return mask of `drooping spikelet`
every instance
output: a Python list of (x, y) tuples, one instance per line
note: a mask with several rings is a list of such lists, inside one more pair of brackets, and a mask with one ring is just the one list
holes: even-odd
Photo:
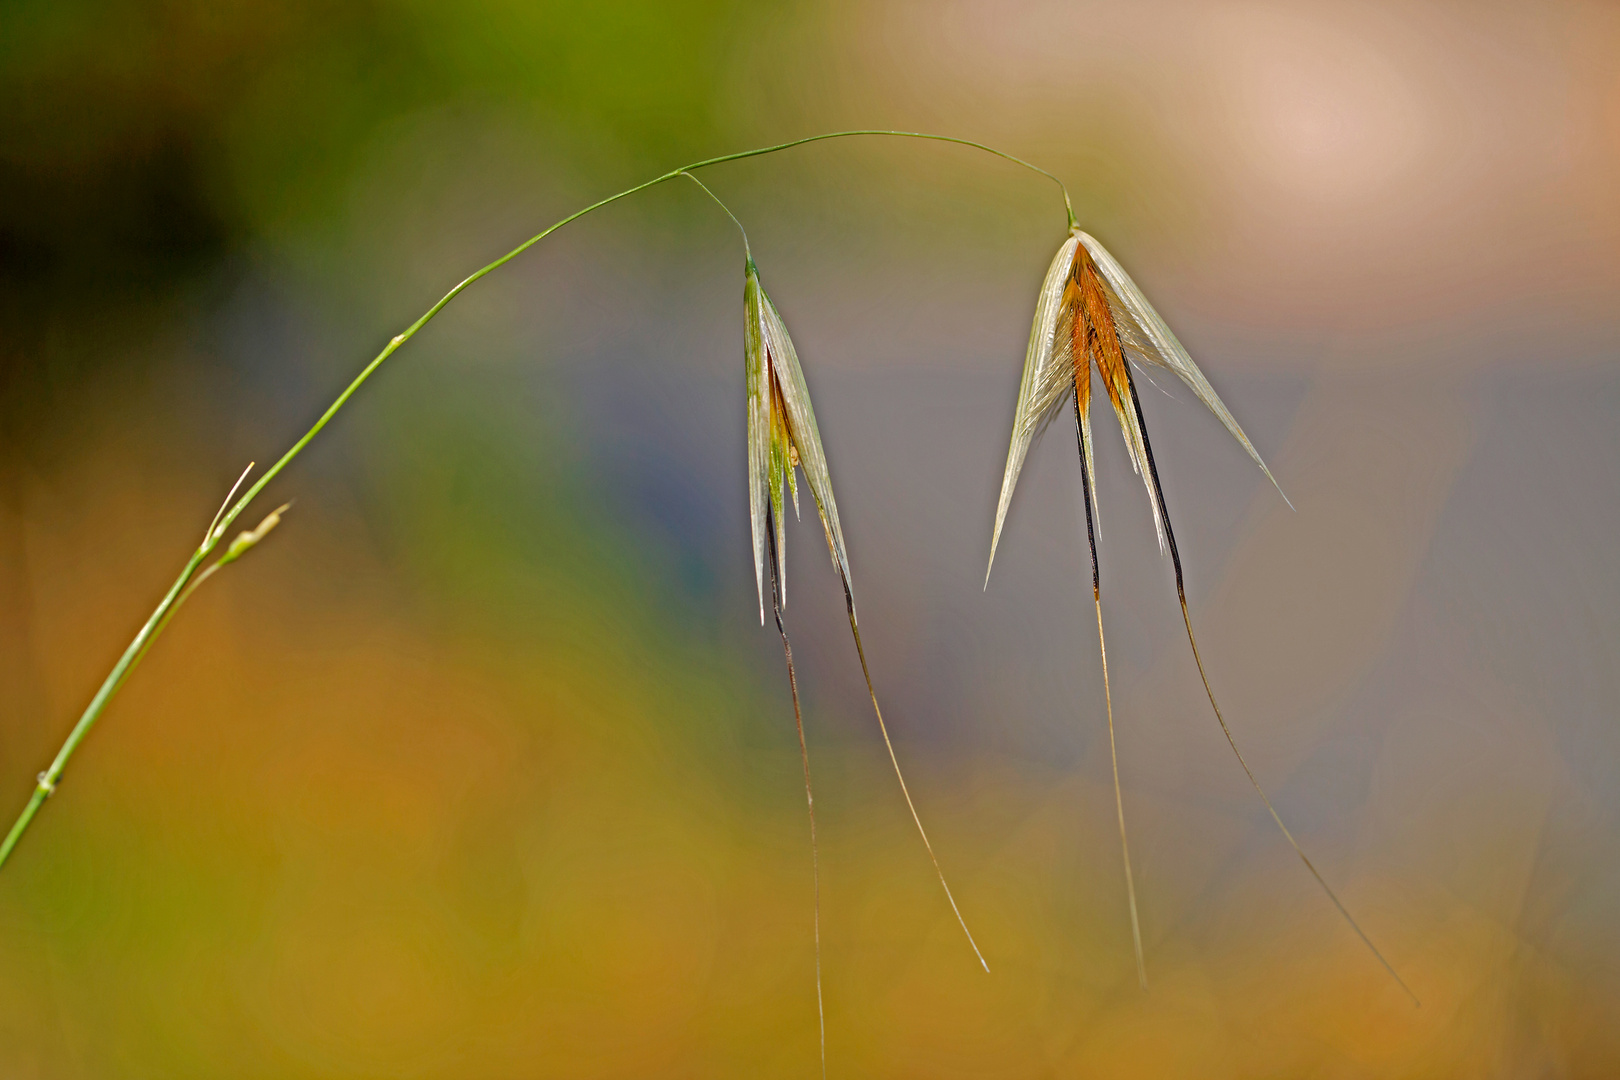
[(1214, 389), (1137, 286), (1098, 240), (1075, 228), (1052, 260), (1039, 295), (1017, 404), (1010, 447), (996, 516), (990, 558), (992, 565), (1014, 489), (1032, 440), (1075, 392), (1095, 514), (1095, 484), (1089, 417), (1091, 370), (1094, 364), (1114, 409), (1132, 465), (1147, 489), (1162, 551), (1167, 541), (1160, 498), (1131, 388), (1129, 363), (1165, 368), (1179, 376), (1240, 443), (1275, 485), (1268, 468)]
[(1146, 988), (1146, 970), (1126, 833), (1102, 615), (1100, 578), (1095, 537), (1097, 514), (1095, 473), (1089, 413), (1093, 366), (1101, 380), (1117, 418), (1131, 463), (1147, 490), (1161, 552), (1169, 556), (1191, 651), (1215, 718), (1244, 771), (1280, 831), (1339, 912), (1397, 983), (1411, 995), (1410, 989), (1353, 918), (1287, 828), (1243, 756), (1217, 702), (1198, 649), (1188, 609), (1183, 571), (1130, 366), (1153, 365), (1176, 373), (1240, 443), (1275, 486), (1276, 481), (1239, 425), (1169, 328), (1111, 254), (1091, 236), (1074, 227), (1048, 269), (1039, 294), (1018, 397), (1009, 451), (993, 530), (990, 564), (994, 557), (1018, 477), (1033, 439), (1068, 400), (1075, 402), (1094, 595), (1117, 811), (1139, 981)]
[(747, 427), (750, 512), (756, 579), (762, 624), (766, 591), (767, 516), (774, 523), (776, 572), (785, 605), (784, 484), (790, 492), (796, 516), (799, 509), (795, 468), (803, 470), (824, 528), (832, 559), (852, 606), (852, 592), (848, 561), (825, 455), (807, 387), (794, 346), (779, 315), (759, 281), (757, 268), (750, 254), (746, 261), (745, 292), (745, 351), (748, 409)]
[(908, 789), (878, 701), (860, 634), (848, 559), (825, 454), (799, 359), (783, 321), (760, 283), (757, 268), (750, 254), (746, 259), (745, 296), (745, 356), (748, 404), (748, 465), (752, 538), (762, 623), (767, 585), (767, 558), (772, 598), (785, 651), (789, 651), (779, 609), (785, 602), (784, 486), (791, 492), (798, 511), (795, 468), (802, 470), (816, 504), (833, 562), (843, 587), (850, 629), (877, 723), (908, 809), (956, 919), (982, 967), (989, 969), (959, 910)]

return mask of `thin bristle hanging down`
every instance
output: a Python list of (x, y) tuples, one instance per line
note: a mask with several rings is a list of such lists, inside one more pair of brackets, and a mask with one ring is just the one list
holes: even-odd
[(877, 723), (909, 811), (950, 906), (982, 967), (989, 969), (957, 905), (910, 794), (878, 703), (860, 635), (848, 559), (826, 458), (801, 365), (786, 327), (759, 281), (757, 268), (750, 255), (746, 262), (745, 301), (745, 349), (747, 353), (750, 502), (762, 621), (764, 574), (768, 546), (775, 604), (784, 603), (783, 556), (783, 483), (792, 486), (791, 473), (795, 466), (802, 469), (818, 510), (834, 567), (842, 583), (850, 626)]
[(908, 809), (954, 915), (984, 971), (989, 972), (988, 964), (966, 924), (943, 873), (942, 868), (928, 838), (905, 781), (876, 696), (854, 612), (852, 598), (846, 589), (846, 598), (851, 629), (870, 699), (879, 728)]
[(1082, 461), (1082, 492), (1086, 511), (1087, 537), (1091, 563), (1094, 600), (1105, 700), (1111, 765), (1135, 957), (1140, 988), (1145, 991), (1148, 986), (1138, 910), (1123, 807), (1122, 785), (1120, 780), (1105, 637), (1100, 599), (1100, 570), (1096, 545), (1096, 497), (1089, 428), (1086, 415), (1090, 394), (1090, 367), (1077, 374), (1075, 406), (1079, 455)]
[(1099, 646), (1104, 684), (1112, 775), (1126, 884), (1134, 952), (1140, 988), (1146, 992), (1148, 984), (1137, 903), (1127, 837), (1111, 699), (1111, 689), (1108, 671), (1106, 645), (1099, 594), (1094, 596), (1094, 602), (1099, 640)]
[[(1280, 832), (1346, 922), (1392, 978), (1418, 1007), (1421, 1001), (1357, 922), (1311, 861), (1285, 824), (1242, 754), (1215, 698), (1197, 646), (1187, 605), (1183, 572), (1167, 509), (1163, 504), (1162, 487), (1155, 483), (1168, 538), (1178, 598), (1191, 651), (1210, 705), (1224, 736), (1248, 779)], [(1130, 389), (1132, 406), (1145, 433), (1140, 404), (1133, 385)], [(1147, 467), (1158, 479), (1150, 443), (1145, 441)]]
[[(797, 736), (800, 747), (811, 840), (814, 901), (813, 906), (813, 934), (815, 969), (815, 983), (818, 1012), (820, 1059), (823, 1080), (826, 1076), (826, 1027), (823, 988), (820, 923), (819, 847), (809, 761), (791, 646), (782, 618), (782, 602), (781, 580), (774, 574), (777, 561), (773, 558), (771, 564), (773, 571), (772, 583), (773, 613), (784, 651)], [(768, 529), (774, 543), (776, 534)]]

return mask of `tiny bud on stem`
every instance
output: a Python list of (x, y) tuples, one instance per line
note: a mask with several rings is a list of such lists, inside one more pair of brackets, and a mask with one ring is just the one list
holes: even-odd
[(290, 508), (291, 502), (281, 506), (266, 516), (256, 528), (241, 533), (233, 540), (220, 560), (221, 565), (236, 560), (258, 543), (273, 529), (280, 523), (281, 515)]

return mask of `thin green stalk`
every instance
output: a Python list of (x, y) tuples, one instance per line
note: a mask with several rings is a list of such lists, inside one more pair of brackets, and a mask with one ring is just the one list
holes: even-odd
[(751, 248), (746, 231), (737, 217), (723, 201), (705, 184), (692, 173), (683, 174), (707, 194), (710, 199), (714, 201), (739, 229), (745, 248), (745, 257), (751, 258)]
[(252, 547), (279, 521), (279, 517), (288, 507), (284, 505), (275, 511), (252, 534), (244, 534), (228, 548), (226, 554), (199, 574), (197, 568), (217, 546), (222, 533), (216, 535), (217, 514), (203, 545), (195, 551), (178, 578), (117, 663), (72, 731), (49, 768), (39, 775), (29, 801), (0, 846), (0, 867), (4, 864), (38, 810), (54, 792), (68, 761), (108, 703), (181, 607), (204, 581)]
[(699, 168), (765, 155), (819, 141), (854, 136), (891, 136), (939, 141), (976, 148), (1041, 174), (1060, 186), (1071, 229), (1076, 223), (1068, 191), (1056, 176), (1028, 162), (978, 142), (930, 133), (862, 129), (819, 134), (769, 146), (704, 159), (678, 168), (593, 203), (551, 225), (459, 282), (405, 330), (396, 336), (370, 361), (308, 430), (216, 520), (167, 593), (118, 660), (68, 736), (49, 768), (41, 773), (29, 801), (0, 846), (0, 868), (4, 864), (46, 799), (54, 792), (71, 757), (179, 606), (197, 569), (219, 545), (229, 528), (273, 479), (293, 461), (382, 364), (469, 286), (505, 265), (561, 227), (603, 207)]
[(199, 548), (191, 557), (177, 579), (111, 671), (66, 740), (48, 769), (39, 774), (36, 785), (26, 806), (0, 846), (0, 867), (5, 862), (45, 800), (53, 794), (67, 763), (97, 719), (138, 662), (145, 650), (160, 632), (196, 569), (207, 555), (207, 550)]

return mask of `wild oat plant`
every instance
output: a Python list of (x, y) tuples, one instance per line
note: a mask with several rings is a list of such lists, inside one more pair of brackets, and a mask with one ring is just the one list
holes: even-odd
[(1119, 421), (1130, 460), (1146, 486), (1161, 549), (1171, 560), (1189, 641), (1215, 716), (1249, 779), (1283, 834), (1340, 912), (1396, 981), (1411, 993), (1305, 856), (1247, 765), (1216, 702), (1193, 635), (1176, 544), (1130, 367), (1165, 367), (1183, 379), (1265, 471), (1257, 452), (1180, 343), (1112, 255), (1077, 226), (1068, 190), (1056, 176), (1020, 158), (970, 140), (919, 132), (859, 130), (828, 133), (694, 162), (610, 196), (569, 215), (460, 281), (411, 325), (390, 340), (297, 441), (238, 496), (255, 465), (244, 470), (175, 580), (95, 693), (0, 845), (2, 867), (45, 802), (54, 794), (75, 751), (186, 600), (202, 585), (264, 540), (289, 508), (285, 504), (227, 542), (226, 535), (269, 484), (299, 455), (381, 365), (462, 292), (568, 223), (635, 193), (684, 176), (698, 184), (737, 223), (744, 245), (744, 348), (749, 504), (754, 565), (762, 625), (767, 593), (784, 652), (809, 814), (814, 892), (812, 924), (822, 1073), (826, 1075), (826, 1036), (821, 973), (819, 864), (811, 777), (791, 647), (782, 615), (786, 604), (785, 519), (788, 502), (799, 515), (798, 473), (809, 487), (843, 591), (851, 634), (877, 723), (904, 799), (954, 916), (980, 965), (989, 971), (951, 892), (908, 789), (884, 721), (860, 636), (850, 567), (827, 461), (803, 370), (787, 328), (765, 290), (741, 223), (693, 172), (828, 139), (867, 136), (927, 139), (985, 151), (1056, 182), (1062, 193), (1070, 234), (1054, 258), (1041, 287), (1016, 407), (1014, 426), (991, 544), (992, 562), (1018, 476), (1032, 442), (1068, 401), (1074, 402), (1116, 799), (1137, 968), (1143, 989), (1147, 985), (1118, 773), (1095, 540), (1097, 513), (1089, 408), (1094, 364)]
[(1018, 396), (1009, 451), (994, 524), (986, 585), (1019, 473), (1033, 440), (1069, 401), (1073, 403), (1078, 443), (1116, 803), (1138, 980), (1145, 991), (1147, 981), (1119, 780), (1100, 593), (1100, 575), (1096, 544), (1098, 514), (1090, 410), (1094, 366), (1118, 420), (1129, 460), (1146, 487), (1161, 553), (1169, 555), (1191, 651), (1214, 715), (1244, 772), (1285, 838), (1355, 933), (1416, 1004), (1416, 997), (1349, 913), (1289, 831), (1244, 758), (1217, 703), (1198, 650), (1188, 610), (1182, 566), (1130, 365), (1145, 365), (1175, 372), (1235, 437), (1282, 495), (1281, 489), (1246, 435), (1173, 333), (1115, 258), (1094, 238), (1079, 229), (1071, 212), (1069, 234), (1051, 263), (1040, 290)]

